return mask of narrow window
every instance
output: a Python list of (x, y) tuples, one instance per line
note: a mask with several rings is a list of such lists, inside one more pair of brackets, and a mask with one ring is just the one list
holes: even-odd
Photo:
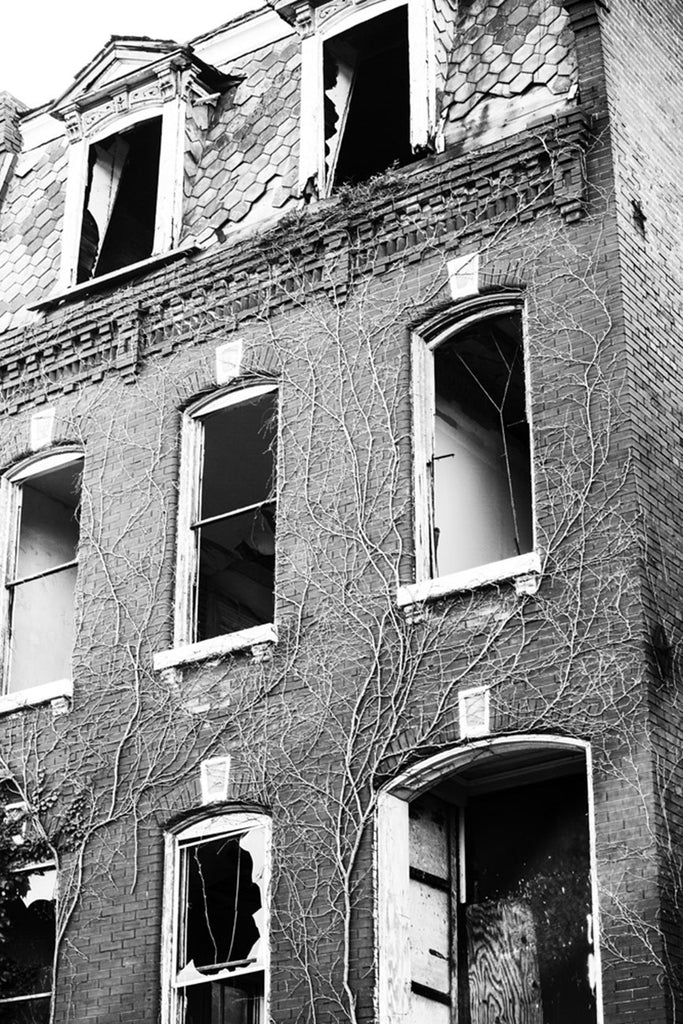
[(161, 136), (161, 117), (154, 117), (139, 123), (129, 130), (114, 134), (92, 145), (89, 150), (88, 175), (84, 201), (77, 276), (78, 283), (124, 267), (150, 256), (153, 252), (156, 216)]
[(15, 476), (11, 482), (15, 513), (14, 542), (5, 586), (9, 616), (9, 652), (6, 688), (10, 693), (70, 677), (74, 629), (74, 593), (76, 580), (79, 536), (79, 510), (82, 460), (80, 455), (68, 453), (50, 457)]
[(25, 827), (23, 803), (6, 806), (3, 827), (7, 832), (16, 825), (16, 835), (8, 838), (10, 853), (2, 856), (0, 896), (0, 1021), (49, 1024), (55, 940), (55, 898), (56, 870), (54, 864), (36, 856), (41, 846), (32, 841)]
[(411, 159), (410, 102), (410, 85), (407, 7), (403, 6), (332, 37), (323, 46), (324, 122), (326, 173), (327, 184), (338, 185), (363, 181), (395, 164), (405, 164)]
[(487, 318), (455, 332), (434, 350), (434, 448), (432, 460), (433, 494), (433, 547), (434, 575), (441, 576), (519, 555), (532, 551), (531, 478), (529, 431), (526, 414), (523, 343), (520, 314), (516, 313)]
[(179, 643), (198, 642), (274, 622), (275, 523), (276, 519), (275, 477), (277, 426), (277, 390), (266, 385), (226, 394), (200, 408), (196, 414), (188, 418), (185, 439), (186, 460), (194, 463), (194, 486), (189, 508), (190, 571), (188, 608), (179, 607)]
[(264, 1020), (265, 973), (268, 956), (267, 913), (267, 822), (258, 816), (234, 815), (210, 820), (190, 827), (171, 841), (173, 863), (167, 866), (175, 881), (174, 935), (173, 965), (170, 973), (171, 991), (167, 1003), (169, 1021), (188, 1024), (261, 1024)]

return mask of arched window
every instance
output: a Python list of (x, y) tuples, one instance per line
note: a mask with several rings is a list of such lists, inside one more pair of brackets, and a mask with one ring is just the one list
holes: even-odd
[(163, 1024), (197, 1024), (201, 1022), (238, 1021), (242, 1024), (262, 1024), (265, 1020), (266, 981), (269, 958), (268, 928), (269, 842), (270, 820), (263, 814), (232, 813), (201, 820), (166, 838), (163, 974)]
[(477, 743), (433, 758), (396, 782), (380, 799), (378, 818), (379, 1024), (396, 1024), (400, 1021), (475, 1024), (492, 1020), (569, 1021), (573, 1024), (599, 1024), (601, 1016), (589, 755), (586, 745), (560, 738), (511, 737)]
[(9, 472), (3, 479), (3, 503), (7, 528), (7, 558), (2, 590), (5, 628), (3, 667), (4, 693), (8, 695), (30, 690), (36, 695), (44, 694), (44, 699), (71, 693), (71, 663), (74, 633), (74, 597), (78, 564), (80, 498), (83, 455), (80, 451), (62, 450), (32, 460)]
[[(518, 294), (478, 298), (429, 322), (413, 339), (416, 551), (416, 584), (440, 580), (444, 591), (530, 571), (535, 565), (531, 442), (526, 383), (522, 306)], [(429, 596), (430, 587), (422, 588), (423, 596)]]
[(183, 425), (179, 508), (174, 650), (156, 655), (155, 664), (158, 669), (274, 640), (275, 593), (276, 459), (278, 408), (278, 392), (275, 384), (260, 384), (215, 395), (193, 406), (184, 416)]

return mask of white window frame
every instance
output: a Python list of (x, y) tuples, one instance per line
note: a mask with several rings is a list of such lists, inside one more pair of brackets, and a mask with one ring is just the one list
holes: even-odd
[(401, 7), (407, 8), (410, 93), (410, 143), (414, 152), (426, 148), (434, 136), (435, 74), (432, 4), (430, 0), (368, 0), (348, 10), (342, 10), (326, 18), (325, 4), (312, 11), (310, 29), (302, 41), (301, 104), (301, 146), (299, 187), (302, 193), (311, 179), (316, 180), (319, 196), (329, 196), (332, 190), (334, 173), (327, 174), (325, 156), (324, 120), (323, 49), (327, 41), (355, 26)]
[(0, 551), (4, 553), (0, 559), (0, 655), (2, 663), (0, 667), (0, 680), (2, 687), (0, 698), (0, 713), (13, 711), (26, 706), (48, 702), (73, 695), (73, 686), (71, 678), (58, 679), (47, 683), (25, 689), (8, 692), (11, 657), (10, 595), (7, 584), (14, 574), (20, 525), (22, 486), (33, 478), (61, 467), (75, 463), (83, 464), (84, 452), (77, 448), (64, 448), (50, 453), (34, 456), (5, 474), (0, 480)]
[[(182, 220), (182, 187), (184, 164), (184, 133), (186, 105), (179, 95), (171, 100), (121, 115), (113, 120), (107, 119), (104, 127), (70, 144), (64, 216), (62, 253), (57, 290), (64, 291), (76, 286), (90, 149), (101, 140), (122, 132), (152, 118), (161, 117), (161, 144), (159, 160), (157, 197), (153, 249), (148, 259), (173, 249), (178, 245)], [(130, 264), (120, 270), (125, 270), (137, 264)]]
[[(403, 607), (503, 580), (539, 574), (541, 567), (536, 528), (536, 493), (534, 467), (534, 447), (525, 309), (519, 293), (502, 293), (474, 298), (439, 315), (420, 331), (413, 332), (411, 340), (414, 516), (415, 583), (397, 587), (397, 605)], [(434, 452), (435, 389), (434, 384), (434, 351), (443, 343), (469, 325), (506, 314), (520, 315), (522, 326), (526, 416), (529, 427), (529, 447), (533, 546), (530, 552), (442, 576), (431, 576), (434, 508), (428, 468)]]
[[(200, 641), (195, 641), (192, 602), (193, 585), (198, 573), (198, 552), (191, 526), (197, 519), (203, 458), (203, 418), (211, 413), (264, 395), (278, 392), (278, 384), (249, 385), (210, 396), (191, 407), (183, 416), (181, 434), (181, 463), (177, 526), (176, 584), (174, 622), (174, 647), (170, 650), (157, 653), (154, 658), (154, 669), (161, 670), (212, 657), (276, 642), (277, 636), (275, 621)], [(275, 473), (277, 489), (277, 463)]]
[(264, 863), (261, 891), (263, 900), (264, 921), (259, 963), (256, 967), (214, 975), (213, 981), (248, 973), (263, 972), (264, 985), (262, 1022), (268, 1021), (270, 968), (270, 882), (271, 860), (271, 820), (267, 814), (236, 812), (209, 817), (190, 824), (176, 832), (165, 836), (164, 860), (165, 864), (162, 921), (162, 943), (161, 956), (162, 994), (161, 1017), (162, 1024), (184, 1024), (179, 988), (176, 984), (176, 969), (181, 924), (180, 915), (181, 858), (184, 847), (194, 842), (239, 834), (258, 829), (263, 831)]
[(378, 1024), (406, 1024), (410, 1019), (411, 990), (410, 915), (409, 879), (410, 871), (409, 806), (411, 800), (433, 788), (442, 779), (457, 778), (457, 770), (480, 758), (500, 756), (528, 749), (584, 754), (587, 792), (589, 863), (592, 913), (590, 922), (593, 950), (589, 980), (595, 994), (596, 1024), (604, 1024), (601, 952), (601, 933), (592, 752), (589, 742), (555, 735), (526, 735), (522, 734), (470, 742), (465, 746), (444, 751), (414, 766), (386, 787), (378, 796), (374, 821), (375, 827), (374, 862), (376, 885), (374, 910), (378, 947), (376, 987), (376, 1016)]

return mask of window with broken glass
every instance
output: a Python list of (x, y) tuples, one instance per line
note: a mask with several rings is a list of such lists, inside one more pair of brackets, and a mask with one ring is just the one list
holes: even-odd
[(195, 643), (260, 626), (274, 621), (275, 524), (276, 520), (275, 478), (277, 430), (277, 388), (272, 385), (258, 385), (224, 394), (205, 403), (185, 418), (183, 443), (185, 492), (180, 515), (181, 526), (185, 523), (186, 537), (180, 539), (178, 565), (177, 644)]
[(493, 303), (491, 299), (473, 301), (454, 318), (452, 313), (439, 319), (414, 341), (416, 456), (416, 491), (418, 498), (418, 580), (449, 576), (494, 563), (500, 563), (534, 551), (531, 445), (526, 387), (522, 315), (518, 303), (505, 298)]
[(395, 166), (402, 166), (433, 147), (434, 123), (433, 19), (431, 5), (421, 0), (362, 1), (354, 5), (326, 4), (316, 5), (311, 14), (313, 31), (304, 38), (302, 53), (302, 127), (300, 187), (327, 195), (337, 186), (360, 183)]
[(111, 135), (90, 146), (77, 269), (77, 284), (148, 258), (154, 250), (162, 124), (161, 115), (143, 121), (126, 130)]
[(167, 1021), (176, 1024), (262, 1024), (264, 1017), (265, 982), (268, 957), (267, 906), (268, 821), (264, 816), (238, 814), (214, 818), (191, 826), (172, 839), (170, 872), (174, 877), (174, 948), (172, 952), (171, 990), (167, 1005)]
[(5, 495), (9, 508), (10, 534), (4, 593), (8, 626), (5, 645), (5, 691), (10, 693), (70, 678), (74, 628), (74, 599), (78, 562), (79, 523), (82, 453), (70, 451), (51, 454), (4, 479)]
[(32, 835), (24, 803), (11, 803), (4, 806), (0, 842), (0, 1024), (47, 1024), (50, 1018), (55, 940), (56, 869), (53, 861), (46, 857), (47, 848)]

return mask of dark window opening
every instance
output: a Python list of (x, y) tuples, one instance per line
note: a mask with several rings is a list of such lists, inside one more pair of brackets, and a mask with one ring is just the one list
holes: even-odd
[(74, 596), (77, 572), (81, 462), (76, 461), (30, 478), (19, 487), (20, 506), (16, 554), (13, 573), (7, 584), (10, 603), (10, 657), (9, 688), (11, 692), (71, 677), (71, 661), (74, 632)]
[(410, 95), (407, 8), (401, 7), (344, 32), (325, 43), (323, 68), (324, 86), (325, 153), (328, 179), (336, 185), (361, 182), (395, 164), (403, 165), (411, 160), (410, 133)]
[(419, 798), (410, 808), (411, 986), (415, 1019), (450, 1020), (451, 1005), (460, 1024), (484, 1024), (492, 1019), (529, 1021), (533, 1024), (596, 1024), (595, 995), (591, 988), (593, 947), (587, 793), (585, 770), (567, 776), (515, 786), (488, 793), (468, 792), (459, 778), (457, 802), (448, 800), (448, 785), (439, 787), (440, 799), (433, 795)]
[(264, 989), (262, 952), (263, 900), (261, 888), (255, 879), (262, 879), (263, 835), (259, 829), (240, 835), (232, 835), (190, 844), (182, 849), (183, 899), (181, 909), (184, 931), (178, 952), (178, 984), (183, 988), (184, 1024), (260, 1024)]
[(274, 617), (275, 516), (274, 483), (277, 397), (273, 392), (212, 412), (203, 419), (204, 449), (201, 489), (200, 519), (193, 525), (199, 549), (199, 573), (195, 596), (196, 637), (198, 641), (272, 622)]
[(124, 267), (150, 256), (153, 251), (156, 215), (161, 137), (161, 117), (156, 117), (142, 122), (127, 131), (115, 134), (90, 147), (87, 185), (85, 194), (77, 277), (79, 283)]
[(485, 319), (459, 331), (437, 347), (434, 353), (435, 409), (433, 457), (431, 461), (433, 500), (432, 572), (437, 577), (531, 552), (533, 545), (531, 468), (529, 426), (527, 421), (522, 327), (520, 314), (507, 314)]
[(0, 902), (0, 1024), (49, 1024), (55, 938), (54, 892), (57, 872), (52, 864), (28, 869), (11, 870), (3, 882), (3, 893)]

